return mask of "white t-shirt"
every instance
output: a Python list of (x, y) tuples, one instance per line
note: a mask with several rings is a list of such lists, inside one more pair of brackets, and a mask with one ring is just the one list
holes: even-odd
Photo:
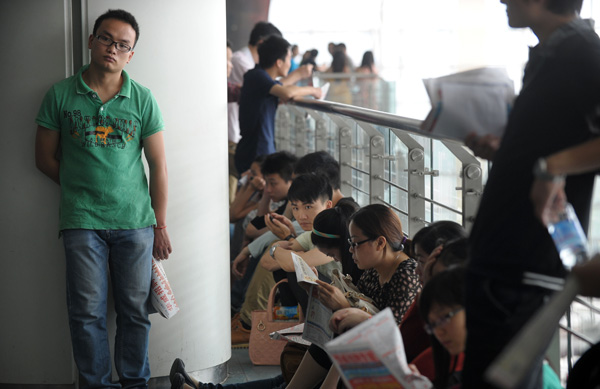
[[(245, 47), (233, 53), (232, 58), (233, 69), (229, 78), (229, 82), (240, 85), (243, 85), (243, 75), (249, 70), (254, 68), (255, 66), (254, 60), (248, 47)], [(239, 105), (237, 102), (228, 103), (228, 140), (234, 143), (238, 143), (240, 139), (239, 114)]]

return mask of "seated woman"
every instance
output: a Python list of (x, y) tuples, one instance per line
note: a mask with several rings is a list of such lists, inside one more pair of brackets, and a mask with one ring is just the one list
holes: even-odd
[[(411, 252), (417, 263), (416, 271), (419, 276), (421, 284), (425, 284), (424, 270), (426, 263), (433, 261), (440, 255), (441, 245), (448, 241), (466, 238), (466, 231), (459, 224), (449, 221), (439, 221), (431, 224), (418, 231), (414, 236), (411, 243)], [(423, 328), (423, 322), (418, 312), (418, 298), (413, 303), (406, 313), (400, 324), (400, 329), (403, 339), (407, 361), (411, 361), (430, 346), (429, 337)], [(368, 313), (353, 308), (338, 311), (334, 314), (331, 324), (335, 332), (340, 333), (352, 328), (371, 317)]]

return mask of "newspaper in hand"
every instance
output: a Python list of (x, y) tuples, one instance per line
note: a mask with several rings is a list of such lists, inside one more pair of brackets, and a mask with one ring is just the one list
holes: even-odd
[(309, 297), (307, 307), (307, 311), (304, 331), (301, 337), (305, 340), (315, 344), (322, 348), (333, 338), (334, 333), (329, 327), (329, 321), (333, 313), (331, 309), (325, 306), (317, 297), (317, 293), (318, 287), (311, 285), (308, 293)]
[(496, 68), (480, 68), (436, 78), (427, 79), (423, 80), (432, 105), (432, 109), (421, 126), (422, 130), (431, 135), (463, 141), (468, 134), (473, 132), (479, 135), (492, 134), (500, 137), (504, 131), (515, 96), (514, 91), (514, 84), (504, 69)]
[(317, 285), (316, 281), (318, 277), (301, 257), (293, 252), (291, 253), (294, 266), (298, 283), (304, 282)]
[(325, 348), (339, 371), (346, 386), (350, 388), (371, 388), (376, 387), (416, 389), (426, 389), (433, 388), (432, 384), (426, 377), (416, 374), (410, 370), (407, 363), (402, 338), (393, 314), (390, 308), (386, 308), (376, 315), (340, 336), (327, 343)]
[(285, 340), (301, 344), (308, 346), (312, 343), (303, 339), (302, 335), (305, 329), (305, 325), (306, 324), (302, 323), (291, 327), (273, 332), (269, 334), (270, 338), (274, 340)]

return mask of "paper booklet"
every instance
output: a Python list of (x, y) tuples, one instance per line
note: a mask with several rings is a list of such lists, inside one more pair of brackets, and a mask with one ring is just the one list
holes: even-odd
[(560, 320), (579, 291), (579, 285), (574, 276), (569, 276), (562, 291), (555, 293), (549, 302), (534, 315), (488, 368), (485, 374), (486, 379), (497, 386), (506, 389), (516, 387), (530, 370), (532, 364), (535, 359), (544, 353), (557, 329)]
[(333, 339), (334, 333), (329, 327), (329, 321), (333, 313), (331, 309), (325, 306), (317, 297), (317, 287), (311, 284), (309, 292), (309, 298), (307, 306), (307, 311), (304, 330), (302, 337), (305, 340), (315, 344), (324, 349), (326, 343)]
[(293, 252), (291, 253), (298, 283), (303, 282), (317, 285), (316, 281), (318, 277), (301, 257)]
[(312, 343), (301, 338), (304, 331), (305, 325), (306, 324), (302, 323), (292, 327), (276, 331), (270, 334), (269, 335), (271, 339), (276, 340), (285, 340), (309, 346)]
[(432, 383), (425, 377), (411, 371), (407, 363), (401, 335), (393, 314), (390, 308), (386, 308), (376, 315), (347, 332), (327, 343), (325, 348), (339, 371), (346, 386), (350, 388), (380, 388), (426, 389), (433, 388)]
[(292, 257), (298, 282), (304, 282), (310, 284), (310, 289), (308, 293), (309, 297), (307, 307), (304, 331), (301, 337), (306, 341), (313, 343), (324, 349), (324, 344), (333, 338), (333, 333), (329, 327), (329, 321), (332, 315), (333, 311), (319, 301), (316, 295), (318, 290), (316, 281), (318, 277), (303, 259), (299, 256), (292, 252)]
[(443, 137), (463, 141), (468, 133), (474, 132), (480, 135), (491, 134), (498, 136), (503, 134), (515, 97), (513, 81), (509, 78), (505, 69), (497, 68), (480, 68), (436, 78), (424, 79), (424, 83), (431, 102), (432, 109), (420, 128), (425, 132), (438, 135)]

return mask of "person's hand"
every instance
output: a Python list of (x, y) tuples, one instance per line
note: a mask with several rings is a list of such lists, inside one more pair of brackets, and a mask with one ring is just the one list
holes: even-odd
[(318, 292), (318, 299), (327, 307), (334, 311), (351, 307), (347, 300), (342, 291), (333, 285), (327, 283), (320, 280), (316, 280), (317, 284)]
[(421, 375), (421, 374), (416, 366), (417, 365), (412, 364), (408, 364), (408, 366), (412, 373), (416, 374), (417, 375)]
[(291, 221), (284, 216), (274, 213), (269, 214), (265, 215), (265, 223), (271, 232), (276, 235), (279, 239), (283, 240), (293, 233), (294, 229)]
[(245, 251), (242, 251), (234, 260), (232, 264), (232, 273), (237, 279), (241, 279), (244, 275), (248, 266), (249, 256)]
[(312, 74), (313, 69), (313, 65), (311, 64), (306, 64), (297, 68), (296, 72), (297, 71), (301, 79), (304, 79), (310, 77)]
[(494, 135), (489, 134), (480, 136), (475, 133), (471, 133), (467, 135), (464, 141), (465, 145), (473, 151), (475, 156), (489, 160), (493, 160), (495, 154), (499, 147), (500, 143), (500, 138)]
[(581, 295), (593, 297), (600, 297), (600, 283), (597, 281), (600, 280), (600, 254), (596, 254), (591, 260), (583, 264), (574, 266), (571, 273), (576, 276), (579, 282)]
[(250, 185), (257, 191), (263, 191), (265, 187), (265, 181), (262, 177), (254, 176), (255, 177), (250, 177), (249, 182)]
[(563, 212), (567, 201), (564, 190), (565, 180), (545, 180), (535, 179), (532, 185), (530, 193), (530, 198), (533, 203), (535, 215), (545, 226), (557, 221), (558, 215)]
[(240, 179), (241, 179), (252, 174), (251, 170), (249, 169), (247, 170), (240, 175)]
[(158, 229), (154, 229), (153, 255), (154, 258), (158, 260), (166, 260), (172, 252), (172, 248), (169, 235), (166, 228), (162, 228)]
[(435, 264), (440, 255), (443, 250), (443, 245), (440, 245), (434, 249), (427, 258), (421, 275), (420, 274), (422, 284), (424, 285), (430, 280), (433, 275), (432, 271)]
[(334, 312), (329, 322), (329, 326), (332, 331), (338, 334), (340, 334), (348, 330), (369, 319), (372, 316), (366, 312), (356, 308), (346, 308)]
[(321, 88), (317, 87), (315, 87), (312, 95), (317, 99), (321, 99), (323, 96), (323, 92)]

